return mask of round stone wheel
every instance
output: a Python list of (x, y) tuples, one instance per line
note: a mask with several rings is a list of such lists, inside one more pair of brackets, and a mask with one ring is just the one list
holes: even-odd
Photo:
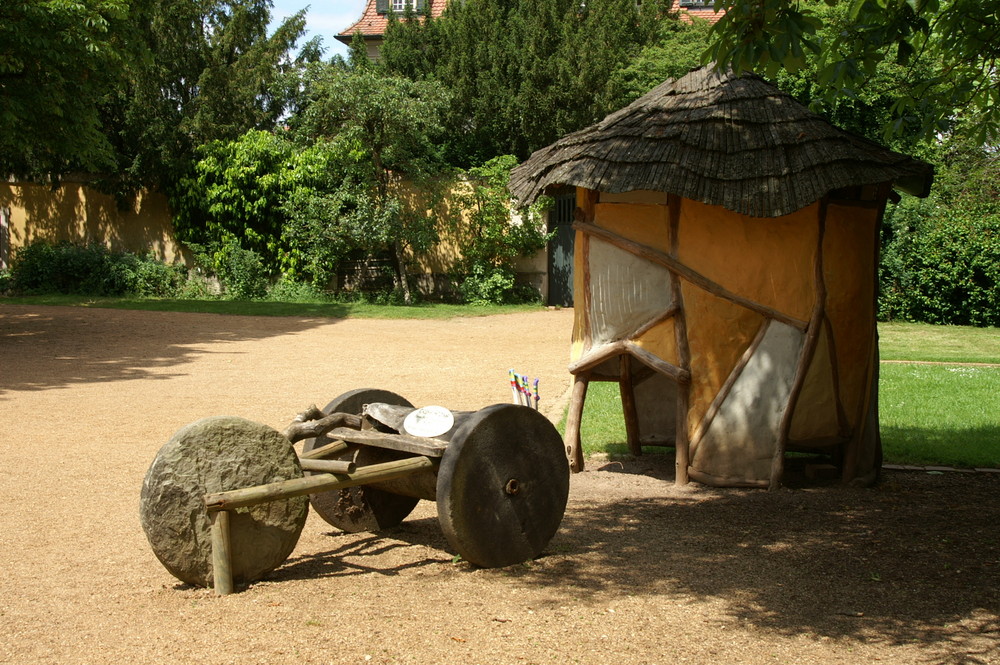
[[(309, 500), (314, 510), (329, 524), (347, 533), (376, 532), (398, 526), (413, 510), (420, 499), (391, 493), (369, 486), (362, 486), (329, 491), (310, 495)], [(325, 414), (338, 413), (361, 414), (365, 404), (382, 403), (399, 406), (413, 406), (410, 402), (401, 396), (390, 391), (377, 389), (357, 389), (341, 395), (330, 402), (323, 410)], [(363, 447), (356, 451), (345, 454), (338, 459), (353, 461), (359, 466), (389, 461), (406, 457), (391, 451), (368, 447)], [(304, 453), (334, 441), (325, 435), (312, 439), (306, 439), (303, 446)]]
[[(145, 477), (141, 493), (140, 516), (142, 526), (155, 555), (171, 574), (187, 584), (206, 587), (212, 586), (210, 519), (204, 503), (205, 494), (245, 488), (302, 477), (303, 473), (294, 450), (286, 438), (271, 427), (236, 417), (211, 417), (194, 422), (180, 429), (159, 451)], [(234, 583), (252, 583), (282, 564), (294, 549), (307, 517), (308, 503), (304, 496), (270, 502), (230, 512), (231, 566)]]
[(555, 534), (563, 518), (569, 491), (569, 469), (560, 434), (545, 417), (530, 407), (499, 403), (476, 412), (455, 432), (443, 456), (437, 477), (437, 506), (440, 525), (454, 551), (474, 565), (488, 568), (508, 566), (536, 558)]

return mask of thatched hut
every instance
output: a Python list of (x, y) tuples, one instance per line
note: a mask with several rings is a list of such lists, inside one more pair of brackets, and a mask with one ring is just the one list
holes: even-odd
[(878, 359), (875, 311), (880, 220), (892, 188), (925, 197), (932, 179), (932, 167), (836, 128), (758, 76), (725, 74), (704, 68), (665, 83), (600, 122), (536, 152), (512, 173), (511, 194), (526, 204), (556, 186), (577, 186), (574, 292), (576, 312), (570, 370), (575, 377), (566, 434), (567, 450), (575, 470), (583, 467), (578, 431), (590, 380), (619, 382), (629, 447), (638, 455), (641, 445), (675, 446), (678, 484), (692, 479), (721, 486), (775, 486), (782, 479), (787, 451), (826, 453), (844, 481), (874, 482), (881, 462), (877, 401)]

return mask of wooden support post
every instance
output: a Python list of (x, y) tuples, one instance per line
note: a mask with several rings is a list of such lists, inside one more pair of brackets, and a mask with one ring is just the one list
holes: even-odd
[(223, 510), (210, 514), (211, 526), (212, 559), (213, 573), (213, 584), (216, 595), (228, 595), (233, 593), (234, 589), (231, 565), (231, 546), (229, 522), (230, 515), (228, 511)]
[(585, 374), (577, 374), (574, 379), (567, 417), (565, 436), (565, 442), (567, 455), (571, 469), (574, 473), (584, 471), (584, 459), (580, 434), (580, 429), (585, 399), (590, 378)]
[(630, 453), (636, 457), (642, 454), (640, 439), (639, 424), (632, 375), (632, 357), (627, 353), (619, 356), (619, 383), (626, 433), (626, 440)]

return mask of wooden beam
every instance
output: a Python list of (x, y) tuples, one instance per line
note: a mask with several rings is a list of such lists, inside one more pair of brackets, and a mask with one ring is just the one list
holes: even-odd
[(574, 223), (573, 227), (591, 236), (596, 237), (623, 250), (663, 267), (700, 288), (714, 295), (756, 312), (768, 318), (775, 319), (802, 331), (808, 327), (808, 323), (767, 306), (734, 293), (690, 268), (674, 257), (631, 240), (594, 224), (579, 221)]
[(437, 468), (439, 461), (425, 456), (418, 456), (383, 463), (365, 466), (350, 474), (337, 474), (325, 473), (246, 488), (208, 494), (204, 498), (208, 512), (226, 511), (293, 497), (385, 481), (413, 474), (423, 470)]

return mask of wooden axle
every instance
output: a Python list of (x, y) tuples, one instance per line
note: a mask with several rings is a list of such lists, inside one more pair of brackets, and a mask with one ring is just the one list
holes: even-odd
[(362, 467), (351, 473), (342, 474), (334, 473), (324, 473), (267, 484), (205, 495), (206, 508), (210, 512), (238, 509), (272, 501), (391, 480), (436, 467), (439, 462), (430, 458), (421, 456)]

